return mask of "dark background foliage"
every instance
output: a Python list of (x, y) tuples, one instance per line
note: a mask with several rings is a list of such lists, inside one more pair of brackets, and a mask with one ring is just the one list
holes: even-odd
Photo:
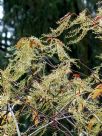
[[(3, 17), (1, 21), (2, 28), (0, 32), (0, 55), (1, 61), (0, 66), (1, 68), (5, 68), (7, 64), (7, 57), (9, 56), (7, 48), (10, 46), (12, 46), (22, 37), (36, 36), (39, 37), (44, 33), (48, 33), (49, 32), (51, 27), (55, 28), (56, 26), (56, 21), (67, 13), (69, 12), (73, 12), (77, 14), (77, 15), (83, 10), (86, 8), (89, 10), (90, 14), (94, 17), (98, 6), (95, 4), (99, 1), (95, 0), (25, 0), (1, 0), (1, 6), (3, 6), (4, 13)], [(97, 44), (97, 40), (93, 39), (93, 37), (89, 32), (88, 37), (88, 39), (86, 36), (82, 42), (78, 43), (78, 45), (72, 45), (69, 47), (73, 50), (72, 51), (71, 55), (74, 57), (79, 58), (86, 64), (91, 68), (92, 68), (100, 63), (99, 61), (93, 61), (97, 58), (94, 58), (95, 55), (99, 55), (102, 48), (100, 45), (99, 47), (99, 41)], [(89, 71), (85, 70), (86, 74), (87, 73)], [(6, 53), (6, 58), (5, 56)]]

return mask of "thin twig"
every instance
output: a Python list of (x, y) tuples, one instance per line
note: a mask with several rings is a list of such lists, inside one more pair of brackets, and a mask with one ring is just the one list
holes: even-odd
[(59, 128), (58, 124), (56, 127), (58, 130), (59, 131), (65, 134), (65, 136), (69, 136), (66, 132)]
[(52, 121), (43, 126), (38, 128), (37, 130), (28, 135), (29, 136), (31, 136), (38, 132), (40, 130), (52, 124), (54, 122)]
[(102, 125), (102, 122), (96, 114), (93, 114), (93, 115)]
[(17, 121), (11, 107), (10, 108), (10, 104), (8, 104), (8, 107), (13, 119), (16, 126), (16, 128), (18, 136), (21, 136), (20, 132)]
[(93, 73), (94, 78), (95, 78), (102, 83), (102, 81), (97, 77), (96, 76), (96, 75), (93, 70), (89, 68), (89, 67), (79, 60), (77, 61), (81, 64), (86, 68), (92, 73)]
[(40, 130), (50, 125), (55, 121), (58, 121), (63, 119), (66, 118), (67, 118), (71, 117), (69, 116), (66, 117), (66, 116), (62, 118), (56, 118), (50, 122), (45, 125), (41, 127), (40, 127), (36, 130), (27, 136), (31, 136), (36, 133)]
[(69, 134), (71, 135), (69, 136), (73, 136), (69, 130), (68, 128), (67, 128), (59, 122), (60, 121), (55, 120), (58, 124), (64, 128), (68, 133)]
[[(66, 117), (61, 111), (63, 110), (58, 111), (57, 109), (55, 109), (59, 112), (56, 114), (60, 114), (59, 113), (65, 118), (66, 118), (66, 119), (69, 123), (75, 127), (76, 127), (74, 123), (73, 123), (67, 118)], [(64, 105), (64, 107), (65, 107), (65, 106)]]

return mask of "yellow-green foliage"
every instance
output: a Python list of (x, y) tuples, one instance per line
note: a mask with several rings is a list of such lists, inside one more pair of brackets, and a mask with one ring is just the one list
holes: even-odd
[[(58, 26), (55, 30), (51, 29), (51, 33), (44, 35), (39, 39), (35, 37), (26, 38), (26, 37), (23, 38), (17, 43), (15, 52), (10, 60), (8, 65), (6, 69), (0, 71), (1, 75), (0, 84), (0, 123), (1, 121), (0, 128), (1, 132), (0, 133), (1, 136), (13, 136), (17, 134), (18, 136), (23, 135), (21, 136), (50, 135), (60, 135), (58, 136), (71, 135), (85, 135), (96, 136), (98, 132), (102, 130), (102, 108), (100, 105), (98, 98), (102, 93), (102, 89), (100, 89), (100, 95), (95, 95), (94, 100), (92, 96), (92, 92), (96, 89), (91, 86), (97, 81), (98, 83), (102, 79), (97, 79), (98, 75), (91, 76), (85, 79), (81, 79), (78, 75), (74, 76), (70, 79), (68, 77), (72, 71), (71, 67), (73, 64), (77, 66), (77, 60), (73, 59), (68, 55), (69, 49), (58, 37), (66, 30), (66, 35), (65, 35), (68, 40), (68, 44), (73, 44), (79, 42), (86, 35), (89, 30), (92, 30), (101, 41), (102, 39), (102, 29), (100, 25), (100, 19), (98, 20), (93, 19), (91, 16), (87, 15), (87, 11), (85, 10), (78, 16), (72, 14), (68, 14), (62, 18), (57, 22)], [(97, 16), (102, 16), (102, 10), (98, 8)], [(53, 57), (59, 62), (53, 65), (51, 59), (53, 59)], [(22, 131), (22, 124), (28, 126)], [(24, 115), (25, 119), (23, 124), (21, 121)], [(52, 70), (46, 69), (48, 64)], [(25, 121), (28, 119), (29, 124)]]

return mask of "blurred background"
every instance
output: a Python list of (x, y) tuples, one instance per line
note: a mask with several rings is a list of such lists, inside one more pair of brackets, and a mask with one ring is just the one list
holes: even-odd
[[(71, 12), (78, 14), (83, 10), (86, 8), (90, 11), (90, 14), (94, 17), (96, 13), (97, 7), (102, 5), (98, 4), (95, 4), (99, 2), (98, 0), (0, 0), (0, 68), (4, 69), (8, 63), (7, 59), (8, 60), (10, 54), (8, 50), (10, 46), (14, 46), (17, 41), (22, 37), (28, 36), (26, 37), (33, 36), (39, 37), (44, 33), (48, 33), (51, 27), (55, 28), (57, 26), (56, 23), (57, 20), (65, 15), (66, 13)], [(99, 60), (95, 61), (96, 58), (93, 56), (101, 54), (102, 52), (102, 47), (99, 42), (93, 38), (92, 34), (88, 34), (81, 42), (76, 45), (72, 45), (70, 48), (72, 49), (72, 54), (71, 52), (72, 57), (75, 57), (80, 59), (87, 65), (91, 68), (95, 67), (96, 66), (101, 62)], [(87, 73), (89, 71), (85, 70), (86, 74)]]

